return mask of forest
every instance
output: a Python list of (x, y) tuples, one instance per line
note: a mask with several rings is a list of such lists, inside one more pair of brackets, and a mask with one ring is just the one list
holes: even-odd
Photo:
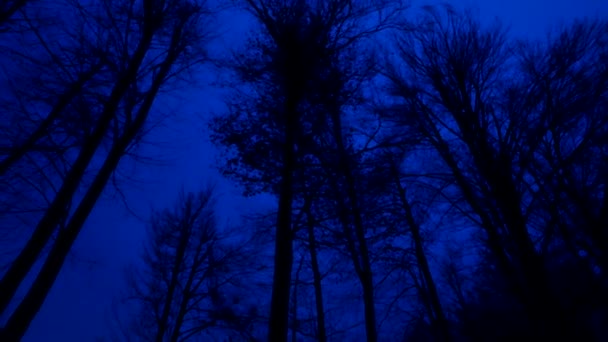
[[(503, 23), (446, 5), (429, 5), (393, 0), (6, 0), (0, 4), (0, 342), (23, 340), (70, 258), (75, 243), (89, 227), (91, 214), (110, 189), (120, 194), (139, 173), (121, 174), (126, 164), (147, 166), (140, 150), (154, 146), (153, 131), (195, 113), (165, 109), (170, 101), (196, 101), (183, 93), (206, 99), (196, 82), (217, 88), (223, 108), (200, 117), (200, 136), (210, 140), (220, 152), (214, 167), (247, 198), (268, 197), (273, 205), (227, 224), (221, 217), (220, 194), (213, 178), (200, 188), (177, 188), (169, 195), (175, 202), (149, 212), (138, 261), (116, 275), (125, 281), (100, 341), (370, 341), (608, 341), (608, 18), (579, 19), (551, 29), (541, 38), (514, 37)], [(241, 43), (223, 50), (217, 43), (224, 31), (219, 14), (239, 10), (251, 26)]]

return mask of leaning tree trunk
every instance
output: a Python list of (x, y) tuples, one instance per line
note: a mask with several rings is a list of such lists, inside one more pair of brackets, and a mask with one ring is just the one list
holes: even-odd
[(355, 232), (355, 240), (358, 247), (358, 254), (359, 266), (357, 274), (361, 283), (363, 292), (366, 334), (367, 342), (375, 342), (377, 339), (377, 331), (375, 311), (374, 288), (373, 277), (365, 233), (365, 228), (363, 222), (362, 213), (359, 206), (359, 202), (356, 185), (345, 146), (343, 137), (341, 120), (339, 111), (335, 110), (331, 117), (333, 122), (334, 136), (340, 163), (340, 172), (346, 183), (346, 189), (352, 215)]
[(3, 341), (16, 341), (20, 340), (43, 304), (65, 261), (65, 260), (94, 206), (129, 145), (144, 125), (155, 98), (177, 57), (174, 53), (170, 53), (162, 64), (158, 73), (132, 124), (112, 147), (91, 185), (75, 211), (65, 229), (60, 232), (48, 256), (32, 286), (20, 304), (11, 316), (0, 336)]
[(423, 243), (420, 231), (420, 227), (414, 218), (410, 204), (407, 199), (405, 190), (401, 183), (397, 166), (393, 163), (391, 167), (397, 190), (400, 202), (404, 212), (406, 220), (412, 234), (412, 238), (414, 242), (415, 254), (418, 265), (424, 279), (426, 295), (430, 303), (431, 310), (428, 314), (433, 327), (434, 333), (438, 335), (438, 340), (447, 341), (451, 341), (448, 322), (440, 301), (438, 293), (424, 249)]
[(150, 46), (153, 35), (153, 30), (149, 28), (144, 31), (143, 36), (129, 64), (128, 68), (123, 75), (116, 83), (93, 132), (85, 142), (76, 160), (67, 175), (63, 184), (43, 217), (38, 224), (31, 237), (7, 271), (0, 282), (0, 314), (3, 314), (21, 284), (35, 263), (63, 218), (68, 206), (72, 199), (88, 166), (107, 131), (118, 107), (120, 100), (128, 89), (129, 85), (135, 80), (140, 66)]

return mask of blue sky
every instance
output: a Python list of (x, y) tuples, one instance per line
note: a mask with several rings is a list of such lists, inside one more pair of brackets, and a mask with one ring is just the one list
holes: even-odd
[[(217, 153), (205, 136), (205, 120), (209, 113), (221, 111), (223, 107), (218, 98), (219, 92), (207, 84), (211, 79), (201, 79), (201, 85), (180, 92), (179, 96), (163, 100), (159, 108), (177, 110), (178, 120), (168, 120), (151, 134), (147, 139), (164, 141), (160, 146), (148, 146), (141, 152), (160, 161), (165, 165), (123, 164), (123, 172), (130, 180), (121, 186), (131, 210), (126, 209), (117, 193), (110, 189), (91, 215), (78, 241), (70, 258), (38, 316), (33, 323), (24, 341), (94, 341), (96, 337), (103, 336), (112, 301), (117, 298), (123, 284), (124, 267), (137, 260), (144, 234), (144, 222), (132, 214), (130, 210), (143, 219), (147, 218), (151, 208), (161, 208), (172, 203), (182, 185), (187, 189), (195, 190), (202, 187), (208, 180), (217, 181), (221, 196), (219, 202), (224, 220), (235, 222), (240, 212), (270, 205), (266, 199), (242, 199), (239, 195), (239, 190), (221, 178), (213, 166)], [(608, 1), (602, 0), (466, 0), (448, 2), (459, 8), (469, 7), (475, 9), (483, 21), (497, 18), (510, 27), (513, 34), (519, 37), (541, 38), (548, 29), (580, 17), (608, 17)], [(244, 15), (225, 14), (221, 20), (226, 33), (216, 44), (220, 49), (226, 46), (234, 46), (248, 25)], [(413, 5), (421, 5), (430, 3), (418, 1)]]

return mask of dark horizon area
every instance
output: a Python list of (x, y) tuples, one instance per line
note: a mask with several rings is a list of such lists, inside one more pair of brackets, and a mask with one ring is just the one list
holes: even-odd
[(608, 4), (601, 1), (467, 1), (147, 0), (9, 0), (0, 5), (0, 306), (0, 341), (505, 341), (529, 339), (608, 340), (608, 87)]

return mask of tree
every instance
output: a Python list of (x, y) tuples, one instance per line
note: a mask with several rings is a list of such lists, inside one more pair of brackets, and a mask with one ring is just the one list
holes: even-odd
[[(601, 113), (606, 103), (606, 90), (608, 86), (608, 75), (606, 62), (602, 59), (608, 52), (603, 42), (608, 28), (607, 22), (598, 21), (594, 22), (578, 22), (555, 33), (545, 45), (531, 44), (523, 45), (520, 55), (523, 73), (522, 82), (529, 82), (533, 85), (529, 92), (524, 93), (523, 84), (513, 90), (512, 96), (522, 95), (520, 107), (524, 109), (526, 116), (522, 118), (529, 127), (529, 133), (521, 136), (529, 147), (523, 155), (530, 174), (540, 189), (534, 193), (534, 203), (540, 204), (534, 208), (545, 212), (545, 216), (556, 227), (547, 232), (546, 244), (558, 237), (576, 255), (575, 249), (585, 249), (597, 263), (604, 264), (602, 253), (597, 251), (606, 249), (600, 245), (604, 242), (605, 221), (603, 215), (606, 202), (603, 192), (605, 187), (605, 177), (600, 175), (605, 168), (606, 154), (605, 149), (608, 123)], [(539, 205), (544, 202), (555, 204), (550, 207)]]
[[(6, 340), (19, 339), (25, 332), (29, 324), (38, 311), (60, 270), (70, 249), (113, 172), (126, 152), (139, 137), (158, 93), (171, 77), (189, 67), (200, 59), (195, 55), (205, 41), (205, 30), (201, 31), (199, 25), (203, 25), (207, 12), (204, 5), (184, 0), (135, 2), (126, 0), (119, 2), (103, 2), (97, 7), (86, 8), (78, 7), (96, 29), (90, 32), (101, 35), (93, 38), (91, 44), (102, 52), (105, 64), (111, 75), (107, 96), (96, 115), (94, 126), (86, 136), (57, 193), (25, 246), (0, 281), (0, 304), (4, 310), (27, 274), (64, 217), (68, 205), (72, 202), (85, 174), (106, 136), (113, 131), (111, 146), (94, 178), (76, 207), (70, 214), (64, 228), (60, 230), (42, 267), (28, 293), (10, 317), (2, 333)], [(112, 40), (105, 32), (112, 32), (125, 40)], [(102, 29), (111, 23), (113, 29), (109, 31)]]
[[(382, 1), (369, 3), (353, 1), (334, 1), (311, 3), (304, 1), (267, 1), (245, 0), (246, 7), (262, 26), (264, 33), (250, 43), (250, 53), (239, 56), (234, 68), (240, 81), (248, 83), (257, 92), (253, 96), (246, 91), (239, 94), (239, 101), (231, 102), (231, 113), (226, 117), (220, 118), (214, 123), (215, 141), (231, 149), (231, 155), (224, 168), (224, 173), (242, 181), (248, 193), (269, 191), (279, 196), (275, 249), (275, 266), (268, 340), (286, 342), (288, 331), (289, 298), (293, 256), (293, 242), (292, 211), (297, 194), (294, 187), (305, 188), (307, 183), (300, 183), (295, 177), (306, 173), (303, 160), (311, 153), (310, 147), (321, 133), (317, 130), (341, 115), (340, 107), (346, 103), (345, 97), (354, 96), (341, 88), (347, 80), (334, 80), (335, 76), (342, 77), (347, 74), (337, 74), (342, 56), (348, 58), (346, 52), (362, 39), (380, 31), (387, 13), (394, 9), (390, 2)], [(373, 318), (371, 271), (367, 266), (363, 271), (368, 302), (366, 316), (368, 322), (368, 339), (376, 340), (375, 322)], [(356, 27), (374, 13), (381, 15), (380, 24), (374, 21), (370, 26)], [(338, 123), (333, 127), (339, 131), (343, 127)], [(364, 239), (360, 228), (358, 240)]]
[(240, 309), (244, 304), (237, 304), (242, 293), (234, 291), (243, 285), (239, 280), (241, 261), (246, 258), (238, 246), (229, 243), (227, 237), (235, 232), (224, 231), (218, 224), (215, 215), (213, 188), (209, 187), (198, 193), (181, 193), (173, 208), (153, 213), (149, 229), (149, 237), (142, 260), (143, 266), (134, 268), (138, 271), (128, 275), (129, 285), (128, 301), (134, 309), (132, 318), (127, 318), (126, 336), (149, 341), (181, 341), (198, 337), (204, 334), (210, 335), (249, 336), (250, 320), (246, 309)]
[[(74, 15), (75, 9), (67, 3), (37, 1), (31, 3), (20, 11), (20, 19), (15, 29), (2, 34), (1, 48), (5, 52), (2, 57), (3, 90), (1, 97), (3, 121), (0, 127), (0, 181), (2, 187), (0, 211), (7, 235), (18, 236), (20, 240), (12, 239), (12, 248), (17, 249), (22, 245), (21, 238), (31, 231), (53, 200), (86, 136), (93, 125), (100, 94), (108, 88), (102, 83), (108, 78), (108, 71), (98, 54), (92, 49), (85, 25), (79, 18), (75, 18), (73, 27), (63, 25), (64, 21)], [(59, 214), (63, 222), (69, 209), (65, 209)]]
[[(90, 133), (92, 123), (96, 118), (93, 108), (92, 94), (104, 93), (105, 87), (99, 85), (108, 75), (99, 55), (93, 53), (86, 35), (65, 30), (39, 13), (39, 8), (33, 6), (24, 19), (25, 32), (10, 33), (13, 38), (32, 44), (28, 51), (21, 45), (7, 44), (7, 52), (15, 57), (13, 70), (8, 74), (10, 90), (5, 109), (10, 124), (3, 128), (3, 158), (0, 162), (0, 176), (5, 186), (2, 194), (12, 200), (15, 193), (24, 193), (23, 199), (29, 199), (35, 205), (21, 204), (14, 205), (19, 209), (30, 212), (41, 211), (41, 215), (34, 216), (38, 221), (45, 217), (50, 227), (40, 228), (15, 260), (0, 282), (0, 312), (4, 311), (20, 283), (58, 226), (64, 223), (70, 210), (68, 197), (75, 192), (80, 178), (67, 180), (70, 167), (75, 164), (75, 156), (83, 144), (84, 137)], [(71, 37), (62, 47), (50, 43), (59, 39), (62, 34)], [(57, 8), (66, 10), (65, 16), (73, 15), (74, 9), (65, 4)]]
[(449, 341), (451, 338), (448, 323), (437, 289), (436, 282), (433, 277), (426, 253), (420, 226), (415, 218), (410, 201), (407, 198), (407, 194), (402, 182), (398, 167), (394, 160), (389, 167), (395, 180), (395, 187), (397, 191), (398, 201), (401, 206), (402, 211), (412, 236), (417, 264), (420, 271), (423, 285), (421, 289), (420, 297), (424, 301), (427, 308), (427, 314), (430, 321), (432, 329), (437, 335), (439, 340)]
[[(578, 136), (588, 114), (603, 106), (605, 84), (602, 64), (593, 76), (580, 72), (601, 54), (591, 48), (590, 41), (604, 32), (601, 24), (577, 25), (560, 36), (562, 43), (549, 43), (550, 51), (547, 56), (526, 53), (523, 65), (506, 42), (504, 31), (499, 27), (484, 29), (468, 15), (461, 15), (452, 10), (443, 12), (430, 10), (415, 27), (408, 27), (396, 42), (400, 62), (387, 67), (387, 75), (398, 101), (385, 117), (420, 139), (419, 146), (430, 146), (443, 162), (442, 169), (450, 171), (449, 179), (455, 186), (443, 192), (461, 212), (483, 229), (487, 251), (482, 257), (501, 271), (489, 283), (506, 282), (506, 287), (489, 286), (520, 301), (527, 320), (524, 330), (525, 336), (549, 337), (554, 336), (589, 337), (589, 328), (580, 326), (579, 320), (554, 280), (558, 273), (550, 261), (548, 248), (540, 248), (539, 238), (546, 239), (567, 209), (555, 209), (560, 201), (554, 197), (563, 190), (541, 190), (550, 183), (535, 176), (541, 165), (553, 168), (559, 159), (562, 165), (575, 166), (554, 153), (548, 159), (546, 151), (573, 148), (565, 144), (554, 149), (556, 138), (562, 136), (561, 130)], [(549, 89), (561, 89), (562, 107), (553, 107), (554, 102)], [(586, 132), (598, 138), (606, 125), (602, 121), (594, 121), (597, 128)], [(594, 32), (583, 36), (580, 45), (568, 38), (574, 33)], [(553, 213), (553, 219), (547, 220), (546, 210)], [(589, 91), (588, 84), (594, 84), (597, 91)], [(553, 119), (567, 116), (571, 121)], [(538, 72), (541, 65), (549, 70)], [(543, 173), (554, 175), (545, 167)], [(548, 195), (540, 201), (541, 192)], [(521, 79), (511, 75), (525, 75)], [(585, 51), (592, 52), (587, 59)]]

